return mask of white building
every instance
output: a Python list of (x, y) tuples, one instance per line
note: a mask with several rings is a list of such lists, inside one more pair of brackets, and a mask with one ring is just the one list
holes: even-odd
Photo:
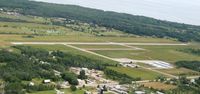
[(42, 82), (46, 83), (50, 83), (52, 81), (49, 79), (47, 79)]
[(32, 81), (31, 83), (30, 81), (29, 86), (34, 86), (35, 85)]

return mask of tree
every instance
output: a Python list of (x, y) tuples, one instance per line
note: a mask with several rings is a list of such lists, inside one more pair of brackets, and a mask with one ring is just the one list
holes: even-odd
[(78, 74), (78, 78), (83, 80), (89, 78), (85, 75), (85, 71), (83, 70), (81, 70), (79, 76)]
[(24, 93), (23, 88), (21, 84), (17, 82), (15, 83), (8, 83), (5, 87), (5, 94), (25, 94), (25, 91)]
[(72, 91), (76, 91), (77, 89), (75, 85), (71, 85), (70, 88)]
[(62, 74), (61, 73), (62, 78), (67, 81), (70, 83), (68, 84), (74, 85), (78, 85), (78, 81), (75, 74), (67, 72), (66, 72)]

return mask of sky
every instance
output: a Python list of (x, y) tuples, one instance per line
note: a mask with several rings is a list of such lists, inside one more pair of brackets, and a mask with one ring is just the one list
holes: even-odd
[(99, 9), (107, 11), (113, 11), (122, 13), (126, 13), (136, 15), (138, 15), (150, 17), (158, 19), (170, 21), (183, 23), (196, 25), (200, 25), (200, 0), (37, 0), (35, 1), (40, 1), (54, 3), (65, 4), (78, 5), (91, 8)]

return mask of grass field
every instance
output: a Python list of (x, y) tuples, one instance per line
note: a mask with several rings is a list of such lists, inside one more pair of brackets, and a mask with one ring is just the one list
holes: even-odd
[(116, 71), (120, 73), (126, 74), (131, 77), (136, 78), (134, 77), (139, 77), (143, 80), (152, 80), (158, 77), (159, 76), (161, 76), (161, 74), (156, 73), (149, 70), (138, 68), (133, 68), (135, 69), (131, 68), (119, 67), (110, 67), (108, 68)]
[(170, 40), (166, 39), (153, 38), (149, 38), (139, 37), (141, 38), (135, 37), (98, 37), (93, 35), (89, 35), (84, 33), (76, 32), (70, 32), (72, 33), (68, 33), (65, 35), (49, 35), (39, 36), (35, 36), (35, 38), (26, 38), (22, 37), (27, 35), (23, 35), (7, 34), (0, 34), (0, 40), (2, 40), (10, 42), (14, 42), (18, 41), (22, 42), (27, 41), (42, 42), (40, 41), (47, 42), (130, 42), (147, 43), (159, 42), (164, 43), (177, 43), (177, 41)]
[(176, 87), (176, 86), (162, 83), (158, 82), (149, 82), (147, 83), (143, 83), (144, 87), (157, 89), (160, 90), (166, 90), (175, 89)]
[(187, 69), (183, 68), (174, 68), (172, 69), (164, 69), (158, 70), (169, 74), (170, 74), (178, 76), (181, 75), (193, 76), (200, 75), (200, 73), (198, 72)]
[(107, 56), (114, 58), (127, 58), (139, 60), (160, 60), (165, 61), (171, 63), (173, 63), (177, 61), (184, 60), (200, 60), (200, 57), (193, 55), (185, 53), (178, 51), (176, 50), (179, 49), (192, 47), (193, 48), (197, 46), (189, 45), (191, 46), (136, 46), (140, 48), (146, 49), (147, 50), (139, 51), (135, 50), (127, 51), (120, 50), (116, 51), (109, 50), (99, 51), (94, 51), (94, 52)]
[(59, 50), (67, 53), (71, 53), (77, 55), (81, 55), (85, 56), (89, 58), (94, 58), (92, 59), (100, 60), (106, 63), (112, 64), (116, 64), (119, 63), (111, 60), (110, 60), (97, 56), (87, 53), (74, 49), (63, 45), (28, 45), (26, 46), (31, 46), (35, 48), (39, 48), (51, 51), (54, 50)]
[(78, 45), (72, 45), (74, 46), (85, 49), (87, 49), (91, 48), (92, 50), (92, 48), (96, 49), (100, 48), (98, 49), (105, 48), (128, 48), (120, 45), (80, 45), (76, 44)]

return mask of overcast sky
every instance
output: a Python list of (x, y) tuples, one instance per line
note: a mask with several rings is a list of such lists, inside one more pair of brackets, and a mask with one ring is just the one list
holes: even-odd
[(42, 1), (55, 3), (66, 4), (80, 5), (81, 6), (99, 9), (113, 11), (127, 13), (137, 15), (141, 15), (155, 18), (165, 20), (171, 21), (184, 23), (191, 24), (200, 25), (200, 0), (36, 0), (38, 1)]

